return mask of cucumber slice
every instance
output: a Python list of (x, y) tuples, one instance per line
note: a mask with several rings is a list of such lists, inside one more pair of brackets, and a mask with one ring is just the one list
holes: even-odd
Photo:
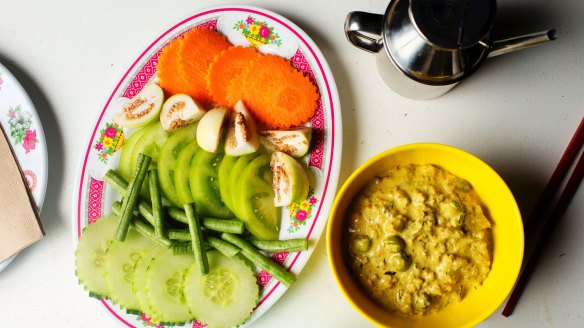
[(251, 314), (257, 303), (259, 296), (259, 288), (256, 282), (256, 278), (251, 268), (237, 255), (231, 258), (227, 257), (216, 251), (211, 251), (207, 253), (209, 262), (210, 272), (202, 277), (194, 265), (188, 270), (185, 279), (184, 295), (189, 308), (197, 320), (205, 323), (210, 327), (234, 327), (244, 322)]
[(140, 306), (139, 302), (134, 293), (132, 288), (134, 279), (134, 268), (139, 259), (152, 248), (157, 247), (154, 243), (144, 237), (135, 230), (130, 229), (124, 242), (112, 241), (107, 248), (104, 266), (105, 278), (109, 295), (112, 301), (124, 309), (133, 310), (139, 310)]
[(80, 282), (89, 293), (103, 297), (109, 297), (103, 270), (107, 246), (112, 240), (117, 226), (118, 218), (114, 215), (109, 215), (98, 219), (95, 223), (91, 223), (84, 228), (76, 250), (75, 272)]
[(245, 168), (239, 177), (238, 181), (233, 193), (235, 196), (234, 206), (238, 211), (238, 218), (245, 222), (247, 230), (260, 239), (275, 240), (279, 238), (279, 228), (280, 210), (274, 206), (274, 192), (272, 184), (273, 175), (270, 166), (271, 156), (268, 154), (262, 154), (249, 163)]
[(133, 150), (135, 146), (139, 140), (147, 131), (150, 126), (145, 127), (137, 130), (127, 139), (121, 150), (118, 172), (126, 181), (130, 181), (132, 177), (132, 173), (135, 163), (131, 163)]
[(231, 170), (229, 177), (229, 193), (228, 197), (231, 197), (232, 211), (237, 218), (241, 219), (241, 215), (237, 206), (236, 201), (237, 185), (241, 178), (241, 174), (250, 162), (254, 159), (259, 156), (259, 152), (238, 157)]
[(150, 264), (147, 271), (146, 286), (148, 302), (152, 311), (152, 315), (153, 321), (159, 323), (163, 322), (168, 323), (184, 323), (193, 319), (188, 307), (184, 302), (183, 290), (184, 276), (187, 270), (194, 262), (194, 257), (191, 255), (173, 255), (172, 250), (166, 250), (158, 255)]
[(147, 271), (150, 264), (164, 249), (152, 249), (152, 251), (145, 253), (136, 263), (134, 270), (134, 278), (132, 286), (132, 289), (137, 300), (140, 306), (140, 309), (147, 317), (151, 318), (153, 316), (151, 308), (148, 299), (146, 286), (147, 278)]
[(220, 187), (218, 173), (221, 162), (224, 156), (224, 153), (212, 153), (201, 149), (195, 155), (191, 163), (189, 180), (192, 196), (196, 204), (198, 212), (205, 216), (223, 219), (229, 219), (233, 217), (232, 213), (226, 206), (221, 199)]
[(193, 124), (179, 129), (164, 143), (160, 152), (160, 159), (158, 163), (160, 187), (167, 199), (180, 208), (183, 208), (175, 187), (174, 177), (176, 166), (177, 158), (179, 154), (183, 149), (194, 141), (196, 141), (196, 135), (197, 125)]
[(238, 158), (234, 156), (225, 155), (219, 167), (218, 177), (219, 181), (219, 187), (222, 202), (233, 212), (234, 211), (232, 200), (232, 194), (229, 188), (230, 184), (229, 180), (230, 174)]
[(195, 140), (188, 145), (180, 152), (176, 161), (176, 165), (174, 173), (174, 181), (175, 187), (179, 201), (183, 204), (188, 204), (194, 202), (189, 182), (189, 174), (193, 159), (200, 149), (197, 141)]

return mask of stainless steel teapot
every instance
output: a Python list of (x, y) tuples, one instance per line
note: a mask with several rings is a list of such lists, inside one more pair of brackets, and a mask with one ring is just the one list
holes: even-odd
[(400, 95), (414, 99), (431, 99), (442, 95), (451, 89), (459, 82), (473, 73), (487, 58), (510, 52), (555, 39), (555, 30), (550, 30), (498, 41), (491, 40), (491, 32), (496, 12), (496, 0), (391, 0), (384, 15), (361, 12), (350, 12), (345, 20), (345, 32), (348, 39), (355, 46), (369, 52), (375, 53), (379, 72), (387, 85)]

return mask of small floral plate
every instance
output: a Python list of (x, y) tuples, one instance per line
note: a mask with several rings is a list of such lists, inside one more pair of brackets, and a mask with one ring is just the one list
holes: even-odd
[[(310, 194), (306, 199), (282, 211), (280, 230), (280, 239), (305, 238), (309, 239), (309, 249), (303, 252), (270, 254), (273, 260), (281, 264), (294, 274), (299, 274), (310, 257), (325, 226), (337, 186), (341, 158), (342, 138), (340, 103), (333, 76), (321, 52), (310, 38), (298, 27), (282, 16), (260, 8), (239, 6), (222, 6), (202, 10), (180, 21), (165, 31), (141, 52), (114, 88), (101, 110), (82, 155), (79, 172), (76, 181), (73, 214), (73, 231), (76, 245), (84, 227), (110, 211), (111, 204), (120, 196), (104, 183), (103, 176), (109, 169), (118, 167), (121, 146), (133, 131), (114, 124), (112, 118), (126, 101), (138, 93), (147, 83), (156, 79), (156, 63), (161, 50), (172, 40), (192, 28), (206, 28), (220, 31), (233, 45), (254, 46), (261, 52), (274, 54), (287, 58), (317, 86), (320, 94), (317, 111), (310, 123), (313, 129), (313, 138), (310, 153), (304, 158), (310, 170), (312, 178)], [(259, 303), (251, 316), (243, 326), (248, 325), (268, 310), (286, 292), (286, 287), (273, 278), (267, 272), (259, 270), (257, 276), (257, 283), (261, 287)], [(144, 327), (153, 325), (148, 317), (142, 314), (128, 314), (104, 298), (98, 301), (125, 327)], [(204, 323), (195, 320), (184, 327), (205, 327)]]
[[(7, 135), (33, 197), (40, 211), (44, 201), (47, 184), (48, 172), (48, 161), (46, 143), (41, 123), (35, 108), (27, 93), (18, 81), (7, 68), (0, 64), (0, 123)], [(16, 256), (15, 255), (0, 264), (0, 272), (4, 270)]]

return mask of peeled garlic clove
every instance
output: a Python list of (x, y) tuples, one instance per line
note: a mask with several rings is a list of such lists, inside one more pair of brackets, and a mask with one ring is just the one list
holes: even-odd
[(217, 150), (220, 143), (223, 132), (223, 128), (228, 117), (229, 111), (223, 107), (218, 107), (210, 110), (202, 117), (197, 128), (197, 140), (200, 147), (209, 152), (215, 153)]

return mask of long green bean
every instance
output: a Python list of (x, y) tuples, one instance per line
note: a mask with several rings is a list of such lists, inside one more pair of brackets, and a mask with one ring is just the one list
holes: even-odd
[(271, 252), (293, 252), (304, 251), (308, 249), (308, 240), (304, 238), (298, 238), (300, 239), (277, 240), (266, 240), (248, 239), (249, 243), (253, 245), (257, 248), (264, 251)]
[(198, 217), (194, 203), (189, 204), (185, 204), (184, 207), (185, 213), (187, 217), (192, 244), (195, 262), (198, 267), (200, 275), (206, 275), (209, 271), (209, 266), (207, 256), (204, 250), (204, 243), (201, 226)]
[[(245, 225), (243, 221), (237, 220), (233, 220), (210, 218), (203, 218), (201, 221), (202, 226), (208, 229), (220, 232), (226, 232), (238, 234), (242, 234), (245, 230)], [(177, 208), (170, 207), (168, 210), (168, 215), (176, 221), (189, 224), (185, 212)]]
[(243, 255), (253, 263), (265, 270), (278, 280), (283, 283), (286, 287), (290, 287), (295, 282), (296, 278), (293, 274), (286, 270), (281, 266), (274, 262), (269, 258), (265, 256), (255, 248), (255, 247), (236, 235), (228, 233), (222, 233), (221, 238), (233, 244), (241, 249), (241, 254)]
[[(150, 239), (163, 245), (166, 247), (170, 247), (173, 243), (169, 239), (165, 238), (159, 238), (155, 236), (154, 229), (148, 225), (144, 219), (144, 221), (140, 218), (134, 218), (134, 219), (131, 225), (132, 228), (144, 235)], [(122, 204), (118, 200), (112, 204), (112, 213), (115, 215), (119, 215), (121, 211)], [(135, 223), (140, 222), (137, 224)]]
[(155, 168), (149, 171), (149, 189), (151, 198), (152, 206), (152, 210), (154, 225), (153, 223), (155, 233), (158, 238), (166, 238), (166, 229), (162, 211), (161, 195), (158, 178), (158, 172)]
[(236, 255), (240, 250), (241, 249), (231, 243), (221, 239), (215, 237), (209, 236), (206, 239), (207, 244), (208, 244), (216, 249), (224, 255), (228, 257), (232, 257)]
[(192, 241), (191, 240), (190, 232), (189, 230), (181, 229), (169, 229), (168, 232), (168, 238), (172, 240)]
[(148, 171), (152, 158), (141, 153), (138, 156), (136, 172), (129, 184), (123, 198), (122, 207), (118, 224), (115, 235), (115, 239), (119, 241), (124, 241), (131, 223), (131, 218), (132, 220), (134, 210), (136, 206), (141, 188)]
[[(128, 182), (120, 175), (112, 169), (109, 169), (104, 176), (104, 181), (120, 194), (123, 196), (128, 186)], [(162, 196), (161, 201), (163, 206), (172, 206), (172, 203), (168, 200)], [(146, 200), (141, 197), (141, 202)]]

